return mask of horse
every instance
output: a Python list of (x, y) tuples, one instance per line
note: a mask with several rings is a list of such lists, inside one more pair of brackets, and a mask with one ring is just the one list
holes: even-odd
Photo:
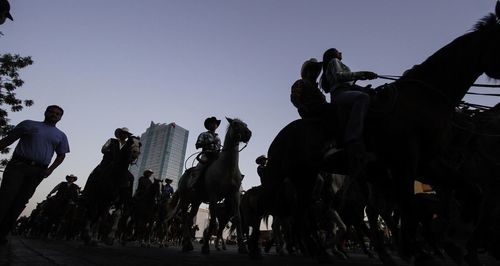
[[(98, 242), (95, 237), (95, 233), (98, 228), (98, 222), (109, 210), (113, 203), (118, 210), (131, 197), (133, 176), (128, 169), (130, 164), (136, 161), (140, 153), (141, 144), (138, 137), (132, 136), (127, 139), (126, 144), (121, 148), (117, 157), (108, 165), (103, 168), (95, 178), (88, 180), (82, 192), (82, 198), (80, 204), (82, 204), (85, 220), (85, 227), (82, 233), (82, 237), (85, 243), (94, 245)], [(112, 244), (112, 234), (116, 231), (117, 223), (115, 222), (111, 231), (108, 235)], [(114, 216), (119, 217), (119, 213)]]
[(149, 240), (150, 242), (150, 235), (153, 229), (154, 223), (158, 215), (158, 205), (157, 207), (159, 201), (161, 180), (155, 178), (152, 184), (148, 187), (143, 195), (134, 197), (133, 207), (132, 212), (132, 218), (134, 222), (135, 226), (134, 227), (136, 236), (136, 240), (140, 241), (142, 246), (147, 246), (146, 241)]
[[(237, 231), (239, 247), (240, 252), (244, 252), (244, 248), (241, 237), (240, 212), (240, 192), (242, 177), (238, 166), (239, 156), (239, 142), (248, 143), (251, 137), (251, 131), (244, 122), (238, 119), (234, 119), (226, 118), (229, 123), (223, 144), (223, 147), (217, 159), (210, 164), (206, 169), (204, 175), (194, 187), (189, 186), (191, 175), (191, 170), (189, 169), (182, 175), (179, 181), (178, 189), (173, 196), (170, 205), (173, 206), (173, 213), (180, 212), (183, 216), (183, 251), (188, 251), (193, 250), (191, 230), (193, 219), (196, 215), (201, 203), (204, 202), (209, 204), (210, 219), (207, 233), (203, 237), (202, 253), (209, 253), (209, 244), (210, 235), (216, 227), (216, 218), (215, 207), (218, 202), (223, 199), (229, 207), (234, 221), (237, 225)], [(169, 213), (169, 217), (175, 216)]]
[[(399, 253), (406, 260), (420, 255), (415, 244), (416, 223), (412, 218), (411, 204), (414, 190), (414, 181), (425, 177), (424, 183), (433, 184), (437, 177), (432, 175), (430, 169), (446, 144), (445, 133), (452, 119), (455, 108), (479, 76), (484, 74), (493, 79), (500, 79), (500, 26), (498, 20), (500, 13), (500, 3), (496, 3), (496, 14), (490, 14), (478, 22), (472, 31), (461, 36), (439, 50), (419, 65), (409, 70), (400, 78), (389, 85), (375, 89), (381, 97), (372, 99), (372, 106), (365, 125), (365, 140), (368, 150), (374, 153), (377, 158), (376, 163), (386, 166), (392, 174), (400, 206), (401, 222), (401, 241)], [(273, 201), (273, 192), (285, 177), (307, 184), (323, 168), (331, 168), (336, 164), (323, 165), (322, 154), (325, 146), (333, 137), (316, 124), (304, 119), (292, 122), (278, 133), (268, 150), (268, 162), (265, 174), (272, 176), (273, 181), (263, 185), (267, 199)], [(392, 97), (383, 97), (387, 93)]]
[[(449, 130), (451, 140), (446, 153), (442, 158), (446, 167), (435, 169), (442, 176), (447, 177), (436, 187), (438, 191), (440, 208), (443, 209), (440, 214), (446, 225), (443, 232), (444, 238), (440, 241), (452, 258), (458, 263), (466, 262), (470, 265), (481, 265), (477, 252), (478, 248), (485, 250), (496, 259), (500, 259), (499, 233), (500, 209), (497, 205), (499, 199), (500, 185), (497, 178), (500, 171), (498, 151), (500, 147), (500, 103), (488, 110), (469, 110), (467, 103), (455, 113), (453, 123)], [(443, 206), (453, 205), (455, 211), (443, 208)], [(449, 235), (447, 231), (461, 233), (457, 239), (456, 233)], [(461, 243), (465, 246), (459, 247), (453, 242)], [(465, 248), (466, 254), (460, 251)], [(453, 181), (450, 185), (445, 182)]]

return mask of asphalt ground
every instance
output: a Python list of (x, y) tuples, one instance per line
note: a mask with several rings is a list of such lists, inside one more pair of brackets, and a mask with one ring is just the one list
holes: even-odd
[[(72, 241), (30, 239), (14, 236), (7, 245), (0, 247), (0, 265), (26, 266), (31, 265), (35, 266), (56, 265), (86, 266), (91, 265), (116, 265), (120, 266), (137, 265), (143, 266), (158, 265), (202, 265), (209, 266), (228, 265), (235, 266), (258, 265), (319, 265), (317, 259), (295, 255), (280, 256), (272, 250), (269, 254), (264, 254), (261, 260), (250, 259), (247, 255), (238, 253), (235, 245), (228, 245), (228, 249), (224, 251), (218, 251), (211, 248), (210, 254), (206, 255), (202, 254), (200, 245), (195, 244), (195, 249), (190, 252), (182, 252), (180, 247), (141, 247), (133, 243), (126, 246), (119, 245), (107, 246), (103, 244), (96, 246), (86, 246), (82, 242)], [(370, 259), (365, 254), (350, 253), (350, 259), (345, 261), (341, 260), (332, 261), (328, 264), (340, 266), (382, 265), (378, 259)], [(498, 266), (500, 262), (487, 259), (486, 266)], [(445, 260), (440, 265), (455, 265), (449, 260)], [(409, 265), (402, 261), (395, 258), (399, 265)]]

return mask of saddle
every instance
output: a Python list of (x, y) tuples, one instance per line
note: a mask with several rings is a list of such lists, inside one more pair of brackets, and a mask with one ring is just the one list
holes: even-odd
[(204, 175), (206, 169), (209, 165), (211, 163), (199, 163), (198, 165), (190, 168), (186, 170), (187, 184), (187, 186), (186, 186), (188, 190), (197, 190), (197, 188), (203, 185)]
[(378, 117), (382, 117), (392, 111), (397, 100), (398, 96), (398, 92), (396, 84), (390, 83), (392, 84), (385, 84), (378, 87), (372, 90), (365, 91), (370, 95), (370, 107), (367, 115), (367, 119), (377, 118)]

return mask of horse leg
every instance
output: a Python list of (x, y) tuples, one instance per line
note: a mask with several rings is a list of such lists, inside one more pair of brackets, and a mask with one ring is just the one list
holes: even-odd
[(184, 218), (182, 232), (183, 232), (182, 239), (182, 251), (185, 252), (193, 250), (191, 230), (191, 228), (193, 224), (193, 220), (197, 213), (201, 202), (191, 203), (191, 210), (187, 211), (188, 204), (184, 202), (183, 201), (181, 206), (184, 213)]
[[(241, 209), (240, 211), (241, 196), (239, 190), (237, 193), (235, 193), (231, 199), (231, 213), (233, 214), (232, 218), (232, 223), (234, 223), (236, 227), (237, 238), (238, 248), (238, 252), (241, 254), (247, 254), (248, 250), (245, 244), (244, 245), (241, 217)], [(231, 216), (228, 216), (228, 220), (229, 218)], [(260, 223), (259, 226), (260, 228)]]
[(418, 249), (416, 241), (417, 221), (415, 217), (413, 208), (414, 190), (414, 180), (416, 180), (418, 151), (416, 143), (412, 143), (415, 145), (408, 145), (406, 151), (402, 150), (394, 153), (399, 155), (402, 159), (391, 167), (394, 179), (397, 183), (397, 193), (400, 204), (401, 225), (400, 236), (400, 244), (398, 250), (400, 257), (408, 263), (411, 259), (414, 255), (417, 263), (421, 263), (430, 259), (428, 255), (420, 249)]
[(379, 231), (378, 222), (379, 212), (376, 211), (374, 206), (367, 205), (366, 212), (370, 228), (371, 235), (370, 239), (372, 240), (374, 248), (378, 255), (380, 260), (382, 261), (384, 265), (396, 265), (396, 263), (387, 251), (384, 246), (381, 232)]
[(255, 259), (261, 259), (262, 257), (261, 251), (258, 243), (260, 236), (260, 224), (261, 218), (263, 215), (257, 210), (253, 210), (248, 212), (246, 217), (248, 221), (248, 226), (250, 226), (252, 230), (251, 231), (251, 235), (250, 233), (247, 245), (248, 243), (249, 254), (250, 258)]
[(118, 228), (118, 224), (122, 215), (122, 210), (123, 209), (119, 208), (114, 211), (112, 216), (113, 218), (113, 224), (111, 228), (111, 229), (107, 235), (104, 240), (104, 243), (107, 245), (113, 245), (115, 236)]
[(203, 238), (202, 253), (205, 254), (209, 254), (209, 245), (210, 239), (213, 233), (217, 226), (217, 222), (216, 218), (217, 212), (216, 214), (217, 202), (214, 198), (209, 201), (209, 211), (210, 215), (209, 220), (209, 224), (207, 228), (204, 232), (203, 234)]

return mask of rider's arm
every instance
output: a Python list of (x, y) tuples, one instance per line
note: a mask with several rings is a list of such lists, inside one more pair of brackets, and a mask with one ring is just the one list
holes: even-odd
[(205, 133), (201, 133), (198, 137), (195, 145), (196, 149), (202, 148), (205, 144), (206, 140), (205, 142), (206, 136), (205, 138)]
[(110, 150), (111, 140), (112, 139), (108, 139), (107, 141), (102, 147), (101, 151), (103, 154), (109, 151)]
[(56, 192), (60, 187), (62, 183), (60, 183), (54, 187), (53, 190), (51, 190), (47, 196), (47, 198), (52, 194)]
[(331, 74), (333, 78), (333, 81), (337, 83), (347, 82), (357, 80), (375, 79), (378, 76), (374, 73), (369, 71), (363, 71), (353, 72), (337, 58), (335, 58), (329, 63), (329, 67), (331, 70)]

